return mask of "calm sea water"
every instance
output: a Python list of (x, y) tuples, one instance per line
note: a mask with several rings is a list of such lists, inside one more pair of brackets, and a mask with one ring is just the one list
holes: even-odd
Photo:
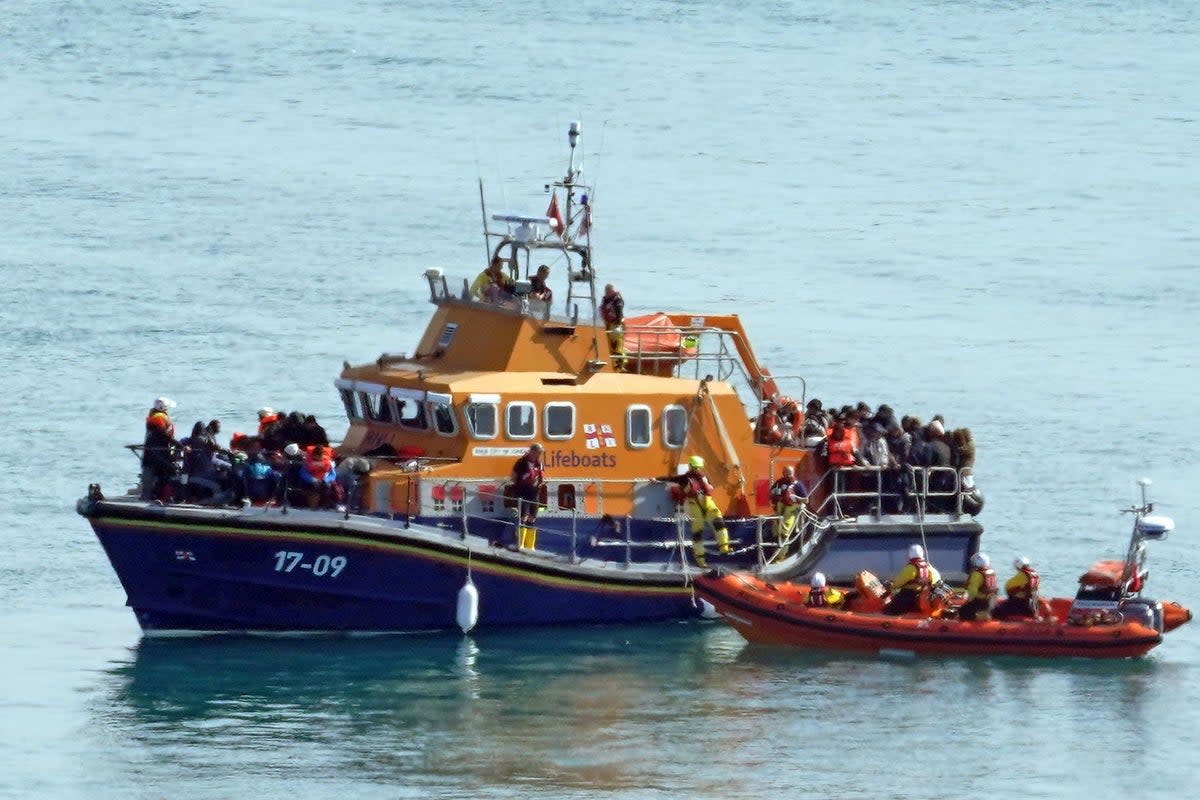
[(0, 506), (0, 797), (673, 797), (961, 795), (1176, 797), (1194, 791), (1200, 682), (1198, 629), (1184, 628), (1142, 662), (1105, 664), (988, 660), (897, 662), (750, 649), (720, 625), (349, 640), (143, 642), (104, 556), (72, 505), (91, 480), (117, 491), (132, 482), (136, 462), (120, 445), (140, 440), (143, 411), (156, 394), (177, 397), (180, 426), (218, 416), (228, 431), (250, 429), (258, 405), (303, 409), (333, 424), (339, 408), (331, 383), (342, 363), (413, 348), (428, 313), (420, 273), (430, 265), (469, 275), (482, 263), (476, 179), (484, 177), (492, 209), (540, 213), (543, 182), (564, 172), (566, 123), (584, 120), (585, 173), (595, 184), (598, 267), (636, 310), (737, 311), (776, 374), (804, 375), (809, 393), (836, 404), (865, 400), (974, 429), (988, 551), (1003, 564), (1020, 551), (1040, 564), (1048, 589), (1063, 594), (1090, 560), (1122, 551), (1136, 479), (1145, 475), (1179, 531), (1151, 551), (1152, 593), (1199, 606), (1200, 456), (1193, 433), (1198, 377), (1200, 18), (1189, 2), (768, 4), (764, 2), (536, 3), (40, 3), (17, 0), (0, 6), (0, 327), (7, 474)]

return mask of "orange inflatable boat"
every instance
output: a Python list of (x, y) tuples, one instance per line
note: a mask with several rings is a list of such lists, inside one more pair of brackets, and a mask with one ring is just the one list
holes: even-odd
[[(755, 643), (882, 653), (896, 652), (941, 655), (1009, 655), (1047, 657), (1126, 658), (1142, 656), (1162, 642), (1162, 633), (1145, 618), (1114, 617), (1076, 624), (1068, 621), (1073, 600), (1062, 598), (1044, 601), (1042, 620), (967, 621), (937, 616), (937, 609), (922, 615), (890, 616), (879, 612), (809, 607), (806, 603), (809, 587), (792, 584), (773, 585), (747, 573), (711, 573), (696, 578), (696, 593), (715, 607), (716, 611), (746, 639)], [(1177, 604), (1171, 620), (1176, 627), (1189, 619), (1191, 614)]]
[(774, 583), (747, 572), (712, 571), (695, 579), (695, 591), (749, 642), (881, 653), (893, 652), (942, 655), (1009, 655), (1039, 657), (1129, 658), (1141, 656), (1161, 643), (1163, 634), (1191, 620), (1191, 612), (1178, 603), (1157, 601), (1141, 596), (1147, 577), (1144, 542), (1165, 539), (1174, 524), (1169, 518), (1148, 515), (1153, 508), (1144, 498), (1146, 481), (1143, 485), (1143, 506), (1125, 509), (1135, 514), (1133, 532), (1125, 560), (1097, 562), (1079, 578), (1079, 590), (1074, 598), (1038, 599), (1039, 618), (976, 621), (957, 619), (953, 592), (941, 585), (930, 600), (923, 599), (920, 611), (898, 616), (884, 614), (885, 590), (870, 572), (859, 573), (855, 588), (844, 592), (846, 601), (838, 607), (808, 606), (809, 586), (780, 581)]

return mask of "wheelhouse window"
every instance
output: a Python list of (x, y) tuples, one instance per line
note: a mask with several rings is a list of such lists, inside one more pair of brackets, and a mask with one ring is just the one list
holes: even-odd
[(347, 415), (350, 420), (362, 417), (357, 404), (355, 394), (353, 390), (349, 388), (339, 388), (339, 393)]
[(484, 401), (471, 401), (465, 406), (464, 413), (466, 425), (472, 436), (477, 439), (492, 439), (496, 437), (498, 425), (498, 411), (496, 402)]
[(428, 406), (429, 412), (434, 428), (441, 436), (453, 436), (457, 430), (456, 422), (450, 396), (435, 396), (431, 394)]
[(364, 417), (376, 421), (379, 417), (379, 412), (381, 396), (364, 391), (357, 392), (360, 407)]
[(652, 418), (651, 409), (644, 405), (635, 405), (627, 407), (626, 418), (626, 441), (629, 447), (637, 449), (648, 448), (652, 443)]
[(575, 417), (575, 408), (573, 404), (564, 402), (550, 402), (544, 408), (544, 422), (545, 438), (552, 440), (565, 440), (574, 437)]
[(423, 402), (410, 397), (396, 399), (398, 410), (398, 422), (405, 427), (424, 430), (429, 427)]
[(671, 405), (664, 408), (662, 419), (662, 433), (664, 445), (669, 448), (675, 449), (682, 448), (686, 441), (687, 435), (687, 413), (684, 407), (677, 405)]
[(533, 402), (523, 401), (517, 401), (508, 404), (506, 408), (506, 417), (505, 421), (506, 435), (513, 439), (532, 439), (536, 434), (536, 410)]

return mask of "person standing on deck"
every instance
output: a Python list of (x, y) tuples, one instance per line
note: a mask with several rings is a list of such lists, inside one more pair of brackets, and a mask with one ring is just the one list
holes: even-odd
[(684, 503), (691, 520), (694, 557), (697, 565), (703, 568), (707, 566), (703, 541), (704, 528), (711, 523), (721, 555), (732, 553), (727, 527), (722, 515), (711, 496), (714, 490), (704, 471), (705, 462), (703, 458), (697, 455), (689, 457), (689, 469), (682, 474), (665, 476), (653, 479), (657, 481), (674, 483), (680, 488)]
[(800, 513), (806, 502), (806, 495), (801, 484), (796, 481), (794, 467), (786, 466), (780, 476), (770, 487), (770, 497), (774, 511), (780, 517), (776, 522), (776, 536), (781, 545), (791, 536)]
[(539, 443), (534, 443), (523, 456), (516, 461), (512, 473), (512, 480), (515, 487), (518, 500), (519, 525), (518, 532), (518, 548), (532, 550), (536, 548), (536, 521), (540, 503), (540, 492), (544, 482), (544, 467), (542, 462), (543, 446)]
[(175, 437), (175, 430), (168, 411), (177, 404), (165, 396), (154, 399), (152, 407), (145, 420), (145, 435), (142, 457), (143, 470), (142, 477), (142, 500), (167, 500), (171, 479), (176, 475), (175, 452), (180, 446)]
[(625, 371), (626, 365), (623, 346), (624, 340), (623, 322), (624, 318), (624, 303), (621, 295), (612, 284), (607, 284), (600, 307), (600, 311), (605, 327), (611, 350), (615, 360), (615, 368), (619, 371)]

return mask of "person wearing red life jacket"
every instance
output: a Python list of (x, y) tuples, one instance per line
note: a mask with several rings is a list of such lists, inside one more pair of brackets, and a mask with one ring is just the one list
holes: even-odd
[(732, 552), (728, 531), (722, 514), (710, 495), (714, 490), (704, 471), (705, 462), (703, 458), (694, 454), (689, 459), (687, 471), (677, 475), (662, 476), (653, 480), (673, 483), (678, 486), (682, 495), (685, 508), (690, 517), (693, 545), (693, 553), (696, 564), (702, 568), (707, 566), (703, 538), (705, 528), (711, 524), (720, 553), (727, 554)]
[(1038, 618), (1038, 594), (1040, 577), (1027, 557), (1021, 556), (1014, 560), (1015, 573), (1005, 584), (1006, 599), (993, 609), (993, 617), (997, 619), (1022, 618)]
[(806, 502), (806, 494), (802, 485), (796, 480), (794, 467), (788, 466), (783, 469), (781, 476), (772, 484), (769, 495), (774, 511), (779, 517), (776, 521), (776, 536), (781, 544), (792, 534), (801, 510)]
[(536, 521), (540, 505), (540, 496), (541, 488), (545, 481), (542, 457), (545, 448), (539, 443), (533, 443), (521, 458), (516, 461), (512, 473), (512, 480), (518, 499), (519, 526), (518, 531), (518, 548), (532, 550), (536, 548)]
[(175, 430), (168, 411), (177, 404), (167, 397), (157, 397), (145, 420), (145, 436), (142, 455), (142, 499), (166, 501), (170, 498), (172, 480), (178, 471), (175, 455), (180, 446), (175, 437)]
[(300, 481), (308, 498), (309, 506), (331, 506), (337, 477), (331, 452), (321, 444), (308, 447), (299, 474)]
[(270, 407), (262, 407), (257, 411), (258, 419), (258, 435), (262, 438), (268, 427), (274, 424), (280, 420), (281, 415), (277, 413)]
[(810, 590), (806, 602), (809, 607), (820, 608), (841, 608), (845, 601), (846, 597), (841, 591), (826, 584), (826, 577), (822, 572), (817, 572), (811, 577)]
[(883, 610), (885, 614), (898, 615), (913, 611), (920, 610), (922, 595), (926, 595), (933, 586), (942, 580), (937, 570), (927, 561), (924, 549), (921, 545), (914, 544), (908, 549), (909, 560), (891, 581), (892, 593), (890, 600)]
[(997, 579), (994, 571), (990, 566), (990, 560), (986, 554), (979, 552), (971, 557), (971, 570), (966, 584), (967, 600), (959, 609), (958, 614), (959, 619), (965, 620), (988, 621), (991, 617), (991, 611), (998, 593)]
[(834, 423), (827, 440), (828, 460), (830, 468), (851, 467), (856, 463), (854, 453), (853, 441), (847, 433), (845, 426), (840, 420)]

